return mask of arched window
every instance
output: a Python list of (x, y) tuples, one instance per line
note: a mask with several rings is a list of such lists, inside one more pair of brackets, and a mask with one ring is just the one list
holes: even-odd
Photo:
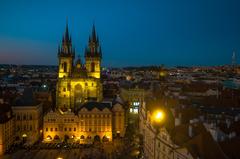
[(87, 139), (91, 139), (91, 136), (88, 136)]
[(52, 138), (49, 134), (47, 137), (48, 140), (51, 140)]
[(80, 139), (84, 139), (85, 137), (82, 135)]
[(58, 135), (55, 135), (54, 138), (54, 140), (59, 140), (60, 139)]
[(93, 61), (91, 64), (91, 72), (95, 72), (95, 63)]
[(64, 72), (67, 72), (67, 63), (65, 61), (63, 64), (63, 68)]

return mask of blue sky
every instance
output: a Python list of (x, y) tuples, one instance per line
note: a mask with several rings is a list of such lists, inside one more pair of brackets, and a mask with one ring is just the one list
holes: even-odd
[(215, 65), (230, 64), (232, 52), (236, 51), (238, 59), (240, 59), (240, 0), (121, 0), (117, 1), (105, 0), (88, 0), (84, 1), (80, 0), (76, 1), (46, 0), (0, 0), (0, 63), (27, 64), (57, 64), (57, 47), (61, 40), (64, 31), (67, 17), (71, 35), (78, 54), (82, 55), (94, 22), (101, 42), (103, 53), (103, 65), (108, 66), (129, 66), (158, 65), (163, 64), (168, 66), (185, 65), (183, 66), (200, 65)]

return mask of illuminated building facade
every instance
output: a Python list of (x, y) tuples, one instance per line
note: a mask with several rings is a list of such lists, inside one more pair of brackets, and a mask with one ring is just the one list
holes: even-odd
[(4, 154), (12, 145), (14, 141), (14, 119), (12, 111), (10, 106), (6, 104), (0, 104), (1, 109), (0, 110), (0, 156)]
[(124, 110), (123, 106), (118, 103), (112, 106), (112, 103), (88, 102), (81, 106), (81, 108), (77, 112), (77, 116), (74, 112), (68, 111), (64, 112), (60, 110), (53, 112), (48, 113), (44, 118), (44, 129), (43, 127), (45, 141), (56, 141), (54, 142), (70, 140), (74, 141), (78, 141), (83, 144), (91, 144), (94, 140), (107, 141), (111, 141), (113, 136), (119, 136), (123, 137), (125, 133), (125, 127), (124, 120), (125, 122), (124, 114)]
[(88, 45), (85, 50), (85, 66), (81, 60), (79, 56), (75, 62), (75, 50), (72, 45), (72, 41), (68, 30), (68, 26), (66, 26), (66, 30), (62, 40), (62, 44), (58, 51), (59, 64), (58, 77), (57, 89), (56, 94), (56, 104), (58, 108), (62, 108), (75, 110), (82, 104), (90, 100), (98, 101), (102, 101), (102, 84), (100, 80), (101, 72), (101, 64), (102, 54), (101, 49), (98, 38), (95, 31), (95, 27), (93, 25), (92, 34), (89, 38)]
[(121, 95), (125, 101), (128, 101), (130, 105), (129, 112), (134, 114), (138, 114), (139, 112), (139, 108), (143, 105), (145, 101), (145, 96), (150, 92), (148, 92), (143, 89), (137, 87), (135, 88), (126, 89), (122, 88), (121, 91)]
[(124, 107), (120, 103), (106, 102), (102, 102), (102, 92), (101, 71), (101, 65), (102, 53), (98, 38), (95, 31), (95, 27), (93, 25), (92, 34), (89, 38), (88, 45), (85, 50), (85, 66), (81, 61), (80, 56), (74, 63), (75, 51), (72, 45), (71, 37), (69, 36), (68, 27), (67, 25), (62, 44), (58, 51), (59, 65), (58, 78), (56, 94), (56, 110), (48, 113), (44, 116), (43, 135), (44, 141), (49, 142), (75, 141), (79, 141), (80, 143), (87, 144), (91, 143), (95, 140), (102, 141), (111, 141), (114, 136), (118, 136), (123, 137), (125, 133), (125, 112)]
[(41, 138), (42, 132), (42, 124), (43, 118), (42, 116), (43, 112), (42, 107), (42, 103), (36, 102), (35, 98), (34, 98), (32, 90), (28, 88), (24, 90), (23, 96), (17, 99), (16, 99), (15, 103), (12, 107), (13, 112), (15, 116), (15, 141), (18, 142), (23, 142), (27, 145), (29, 145), (33, 144)]

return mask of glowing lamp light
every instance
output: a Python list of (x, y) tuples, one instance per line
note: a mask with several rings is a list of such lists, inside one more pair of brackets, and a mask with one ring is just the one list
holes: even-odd
[(153, 118), (155, 122), (162, 122), (164, 120), (165, 116), (164, 112), (159, 110), (153, 113)]

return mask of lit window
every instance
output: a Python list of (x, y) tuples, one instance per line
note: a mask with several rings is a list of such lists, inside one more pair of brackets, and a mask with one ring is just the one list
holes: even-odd
[(138, 113), (138, 109), (136, 108), (135, 108), (132, 110), (134, 111), (132, 112), (137, 114)]
[(133, 109), (131, 107), (130, 110), (131, 114), (133, 111)]

